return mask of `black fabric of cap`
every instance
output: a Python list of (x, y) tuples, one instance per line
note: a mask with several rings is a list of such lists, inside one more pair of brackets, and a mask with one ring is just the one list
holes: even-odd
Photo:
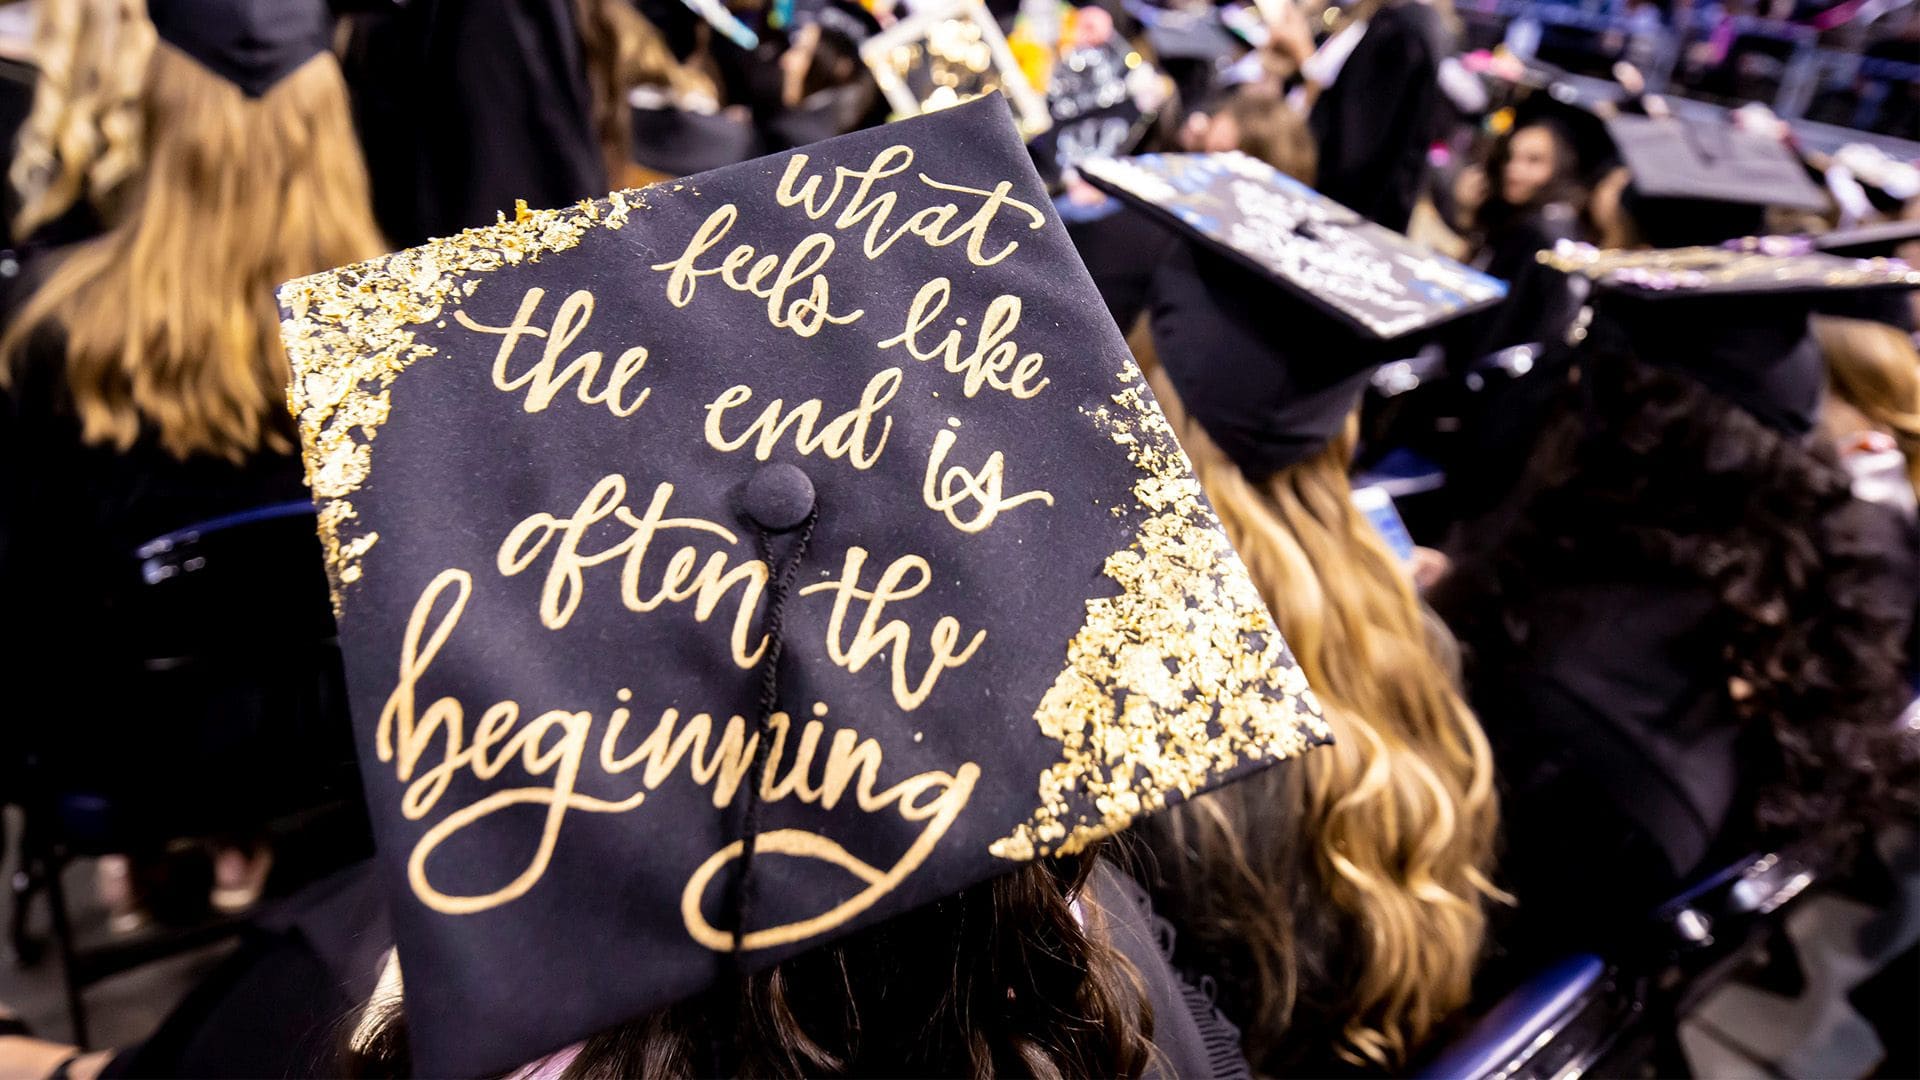
[(1504, 297), (1505, 284), (1431, 251), (1358, 215), (1265, 163), (1240, 153), (1148, 155), (1086, 162), (1081, 171), (1090, 182), (1162, 221), (1181, 241), (1154, 274), (1147, 299), (1156, 351), (1192, 416), (1245, 473), (1260, 478), (1303, 460), (1327, 445), (1356, 406), (1374, 367), (1415, 353), (1436, 328)]
[(1808, 317), (1813, 303), (1810, 295), (1737, 295), (1707, 294), (1655, 299), (1629, 291), (1607, 291), (1597, 301), (1595, 319), (1614, 322), (1631, 342), (1633, 354), (1644, 362), (1682, 372), (1775, 430), (1798, 436), (1810, 432), (1817, 423), (1825, 379), (1825, 361), (1810, 332)]
[(1812, 249), (1836, 255), (1857, 258), (1892, 257), (1898, 255), (1898, 249), (1908, 243), (1920, 241), (1920, 220), (1902, 220), (1877, 223), (1844, 230), (1836, 230), (1810, 237)]
[(147, 10), (160, 38), (241, 89), (248, 97), (259, 97), (315, 55), (330, 49), (333, 21), (328, 5), (321, 0), (150, 0)]
[[(1816, 235), (1810, 239), (1814, 250), (1851, 258), (1868, 259), (1897, 257), (1900, 247), (1920, 240), (1920, 220), (1884, 222)], [(1909, 296), (1902, 292), (1878, 290), (1837, 294), (1822, 299), (1816, 309), (1819, 314), (1878, 322), (1909, 333), (1916, 330), (1915, 313)]]
[(1633, 177), (1623, 201), (1646, 242), (1658, 248), (1717, 243), (1759, 232), (1766, 207), (1814, 211), (1825, 209), (1828, 197), (1810, 180), (1797, 156), (1777, 141), (1742, 131), (1730, 125), (1683, 118), (1617, 115), (1605, 127)]

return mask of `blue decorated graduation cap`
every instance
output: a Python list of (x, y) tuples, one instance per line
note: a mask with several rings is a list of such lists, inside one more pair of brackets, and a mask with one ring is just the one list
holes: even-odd
[(1052, 854), (1073, 854), (1144, 815), (1325, 741), (1318, 709), (1052, 211), (1004, 102), (996, 96), (782, 154), (514, 220), (286, 284), (280, 292), (295, 408), (336, 596), (361, 765), (393, 908), (415, 1064), (427, 1075), (496, 1073), (713, 987), (736, 969), (757, 969)]
[(1375, 367), (1414, 354), (1438, 327), (1502, 300), (1506, 285), (1365, 219), (1256, 158), (1232, 153), (1152, 155), (1086, 164), (1081, 172), (1093, 184), (1159, 218), (1183, 240), (1157, 270), (1150, 289), (1149, 312), (1156, 352), (1191, 415), (1247, 474), (1262, 477), (1317, 453), (1345, 425)]

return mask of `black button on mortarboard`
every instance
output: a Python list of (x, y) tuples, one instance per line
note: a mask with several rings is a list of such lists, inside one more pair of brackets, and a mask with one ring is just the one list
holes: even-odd
[(815, 506), (815, 490), (812, 482), (803, 470), (789, 463), (774, 463), (762, 467), (748, 482), (743, 492), (742, 505), (747, 515), (764, 528), (773, 532), (789, 531), (804, 522)]

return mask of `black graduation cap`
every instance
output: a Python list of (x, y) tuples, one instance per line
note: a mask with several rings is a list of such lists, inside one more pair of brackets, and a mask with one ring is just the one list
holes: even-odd
[(1856, 260), (1820, 253), (1795, 252), (1769, 238), (1738, 245), (1660, 250), (1604, 251), (1585, 244), (1563, 243), (1540, 258), (1555, 269), (1588, 277), (1596, 287), (1595, 328), (1604, 323), (1627, 339), (1634, 354), (1643, 361), (1684, 372), (1775, 429), (1799, 436), (1815, 426), (1826, 367), (1808, 328), (1808, 316), (1839, 297), (1920, 289), (1920, 272), (1896, 260)]
[(1028, 144), (1043, 179), (1052, 187), (1058, 184), (1064, 173), (1082, 161), (1130, 153), (1144, 137), (1156, 117), (1140, 109), (1136, 92), (1142, 84), (1162, 78), (1125, 40), (1116, 36), (1099, 45), (1079, 45), (1066, 50), (1054, 65), (1046, 101), (1053, 124)]
[(1397, 339), (1497, 303), (1507, 293), (1504, 283), (1447, 258), (1365, 218), (1258, 159), (1233, 151), (1207, 154), (1154, 154), (1090, 162), (1081, 171), (1090, 182), (1154, 215), (1217, 252), (1273, 279), (1352, 328), (1379, 339)]
[[(1849, 258), (1882, 260), (1894, 258), (1904, 245), (1920, 240), (1920, 220), (1884, 222), (1821, 234), (1811, 238), (1810, 245), (1815, 250)], [(1900, 292), (1885, 290), (1869, 290), (1838, 294), (1824, 299), (1818, 309), (1821, 314), (1880, 322), (1910, 333), (1915, 329), (1914, 309), (1908, 297)]]
[(1149, 311), (1157, 353), (1187, 407), (1223, 450), (1249, 475), (1264, 476), (1306, 458), (1323, 447), (1352, 413), (1374, 367), (1416, 352), (1423, 337), (1440, 325), (1497, 301), (1506, 293), (1503, 283), (1430, 251), (1348, 210), (1256, 159), (1237, 153), (1151, 156), (1087, 163), (1082, 172), (1092, 183), (1162, 218), (1186, 241), (1162, 262), (1151, 287)]
[(1126, 10), (1143, 23), (1146, 40), (1157, 58), (1163, 61), (1196, 61), (1211, 64), (1237, 56), (1247, 51), (1246, 46), (1225, 27), (1214, 9), (1165, 8), (1142, 3), (1129, 3)]
[(1920, 219), (1882, 222), (1816, 235), (1811, 238), (1811, 246), (1816, 250), (1836, 255), (1859, 258), (1893, 257), (1904, 244), (1920, 241)]
[(633, 137), (632, 159), (638, 164), (671, 176), (682, 176), (748, 160), (760, 152), (760, 137), (753, 125), (721, 114), (707, 114), (683, 110), (664, 103), (658, 108), (634, 108), (631, 114)]
[(147, 10), (160, 38), (254, 97), (259, 97), (293, 71), (331, 46), (332, 14), (324, 0), (149, 0)]
[(1729, 123), (1677, 116), (1657, 117), (1621, 114), (1607, 120), (1607, 130), (1633, 177), (1626, 203), (1649, 244), (1666, 247), (1716, 243), (1759, 232), (1764, 210), (1772, 206), (1816, 212), (1827, 207), (1827, 196), (1810, 180), (1797, 156), (1778, 140), (1740, 130)]
[[(365, 787), (390, 884), (415, 1058), (424, 1075), (495, 1073), (713, 986), (743, 930), (741, 966), (755, 969), (1052, 853), (1072, 852), (1148, 813), (1326, 739), (1316, 706), (1052, 211), (998, 96), (788, 153), (518, 219), (286, 285), (280, 293), (296, 410), (337, 599)], [(750, 834), (752, 901), (742, 929), (736, 888)]]

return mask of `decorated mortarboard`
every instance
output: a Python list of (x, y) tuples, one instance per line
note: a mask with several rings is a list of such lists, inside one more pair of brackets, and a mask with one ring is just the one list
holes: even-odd
[(1847, 258), (1815, 250), (1804, 238), (1762, 237), (1725, 245), (1659, 250), (1605, 250), (1587, 244), (1565, 241), (1539, 255), (1540, 262), (1563, 272), (1582, 275), (1610, 293), (1642, 300), (1689, 302), (1718, 297), (1756, 297), (1819, 296), (1847, 290), (1901, 290), (1920, 287), (1920, 271), (1899, 260)]
[(859, 51), (896, 116), (909, 117), (948, 108), (997, 91), (1009, 99), (1021, 134), (1031, 139), (1050, 124), (1045, 98), (1032, 87), (1018, 65), (1001, 30), (983, 0), (933, 0), (863, 43)]
[(160, 38), (243, 91), (248, 97), (259, 97), (312, 58), (331, 49), (333, 16), (325, 0), (149, 0), (146, 11)]
[(1801, 238), (1767, 237), (1726, 245), (1663, 250), (1605, 250), (1567, 241), (1540, 255), (1542, 262), (1562, 272), (1587, 276), (1595, 285), (1596, 326), (1607, 322), (1624, 334), (1639, 359), (1687, 373), (1773, 428), (1797, 435), (1811, 430), (1816, 423), (1825, 367), (1808, 327), (1808, 316), (1840, 298), (1920, 289), (1920, 271), (1891, 258), (1862, 260), (1809, 251)]
[(1264, 476), (1313, 455), (1337, 433), (1356, 406), (1373, 368), (1417, 351), (1421, 337), (1447, 322), (1500, 300), (1505, 284), (1418, 245), (1352, 212), (1257, 159), (1231, 151), (1223, 154), (1157, 155), (1088, 163), (1081, 171), (1095, 185), (1150, 212), (1172, 226), (1183, 240), (1157, 269), (1147, 304), (1157, 354), (1187, 408), (1224, 452), (1249, 475)]
[(416, 1062), (427, 1075), (495, 1073), (710, 987), (736, 968), (758, 968), (1050, 854), (1073, 853), (1139, 817), (1325, 740), (1311, 696), (1053, 213), (1003, 101), (995, 97), (789, 153), (515, 220), (285, 285), (280, 292), (295, 407), (333, 581), (368, 800), (389, 882)]
[(1447, 258), (1361, 216), (1256, 158), (1233, 151), (1207, 154), (1156, 154), (1087, 163), (1081, 172), (1091, 183), (1149, 212), (1205, 246), (1264, 275), (1363, 334), (1378, 339), (1400, 338), (1494, 304), (1506, 295), (1504, 283)]
[(1827, 197), (1809, 177), (1799, 157), (1777, 139), (1739, 129), (1724, 118), (1620, 115), (1608, 119), (1606, 129), (1632, 177), (1626, 203), (1648, 243), (1664, 248), (1719, 243), (1759, 231), (1762, 213), (1768, 206), (1817, 212), (1827, 206)]
[[(1081, 162), (1124, 155), (1134, 149), (1152, 125), (1158, 103), (1167, 96), (1158, 88), (1164, 77), (1125, 40), (1112, 32), (1110, 17), (1100, 8), (1091, 6), (1075, 17), (1075, 24), (1062, 39), (1048, 77), (1047, 105), (1052, 125), (1029, 142), (1042, 177), (1052, 186)], [(1106, 33), (1097, 41), (1089, 34), (1071, 32), (1082, 22), (1104, 20)]]

